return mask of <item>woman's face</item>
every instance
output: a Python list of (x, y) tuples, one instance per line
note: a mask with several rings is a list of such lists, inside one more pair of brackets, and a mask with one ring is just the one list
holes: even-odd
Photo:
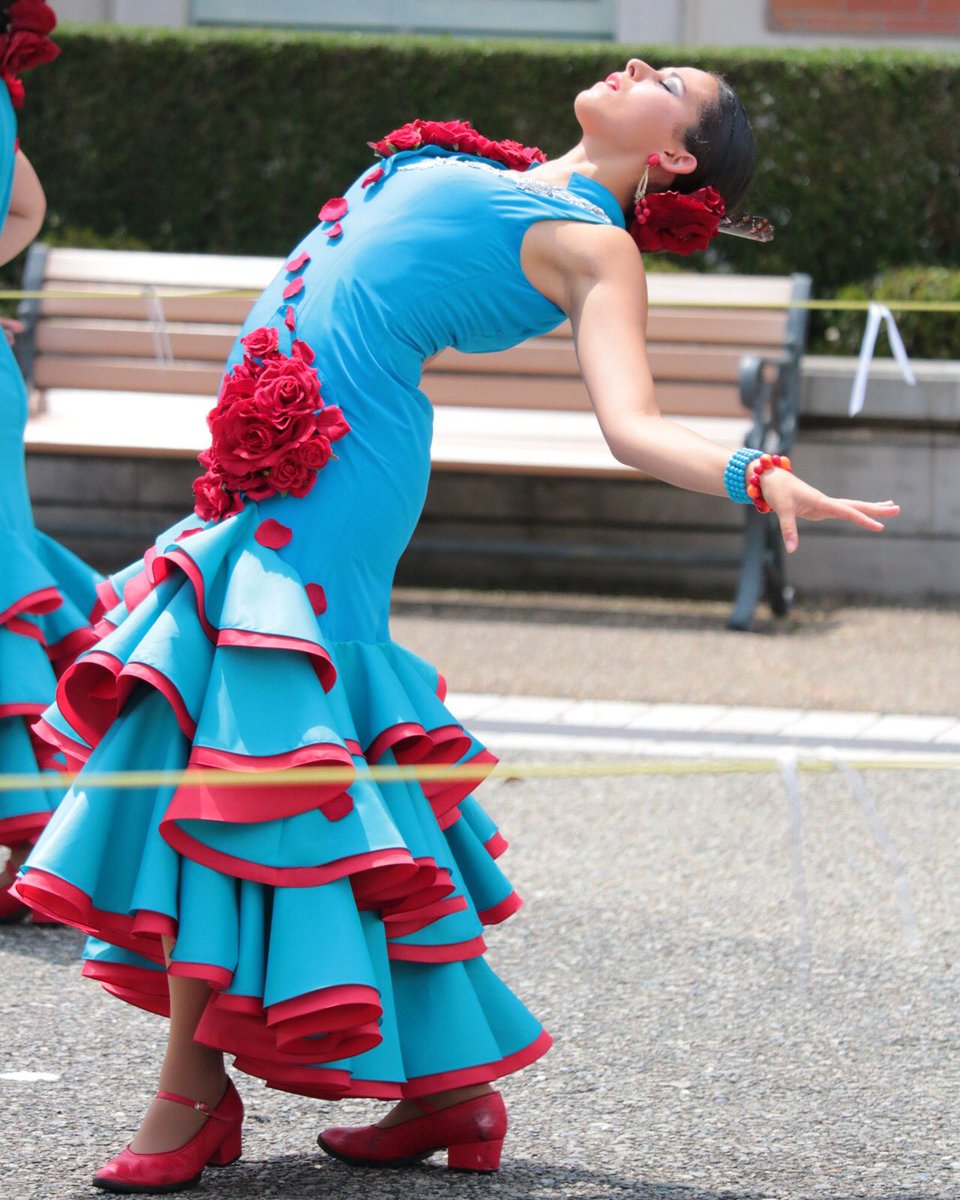
[(635, 154), (643, 161), (650, 153), (660, 153), (666, 171), (674, 170), (671, 155), (691, 157), (683, 144), (684, 131), (698, 123), (702, 110), (718, 98), (718, 82), (712, 74), (688, 67), (666, 67), (658, 70), (639, 59), (630, 59), (623, 70), (614, 73), (578, 95), (575, 102), (575, 112), (585, 135), (599, 141), (618, 153)]

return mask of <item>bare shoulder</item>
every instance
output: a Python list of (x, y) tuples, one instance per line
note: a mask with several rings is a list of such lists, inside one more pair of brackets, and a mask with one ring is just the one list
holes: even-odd
[(522, 245), (521, 260), (524, 273), (535, 287), (567, 312), (572, 299), (582, 288), (602, 281), (645, 292), (645, 274), (641, 255), (627, 231), (616, 226), (591, 224), (575, 221), (543, 221), (535, 224), (526, 232)]

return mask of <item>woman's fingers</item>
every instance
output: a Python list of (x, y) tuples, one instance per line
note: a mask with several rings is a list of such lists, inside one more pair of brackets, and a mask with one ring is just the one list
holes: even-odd
[(798, 531), (796, 517), (793, 509), (777, 511), (781, 534), (787, 553), (793, 553), (798, 547)]

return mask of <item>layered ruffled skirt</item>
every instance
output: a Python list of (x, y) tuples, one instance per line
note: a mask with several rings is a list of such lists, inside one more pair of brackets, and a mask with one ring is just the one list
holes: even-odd
[[(237, 516), (207, 527), (190, 517), (161, 536), (142, 561), (101, 586), (108, 610), (98, 631), (103, 638), (68, 669), (38, 729), (51, 744), (85, 765), (26, 866), (17, 891), (31, 905), (92, 934), (84, 972), (126, 1001), (161, 1014), (168, 1010), (167, 973), (204, 980), (213, 990), (196, 1036), (236, 1056), (236, 1066), (280, 1088), (321, 1097), (410, 1096), (499, 1077), (536, 1059), (550, 1046), (549, 1036), (484, 961), (483, 926), (506, 919), (521, 903), (495, 861), (507, 844), (470, 793), (496, 761), (444, 707), (442, 681), (432, 667), (392, 642), (329, 641), (323, 635), (322, 599), (272, 547), (277, 525), (250, 503)], [(144, 782), (143, 787), (87, 786), (94, 773), (212, 768), (249, 773), (322, 765), (340, 768), (344, 781), (262, 787)], [(465, 765), (456, 779), (374, 781), (368, 767), (395, 764)], [(176, 939), (170, 963), (164, 967), (163, 937)]]
[(0, 548), (4, 564), (0, 576), (0, 764), (5, 774), (41, 775), (37, 782), (0, 792), (0, 845), (11, 846), (36, 840), (62, 796), (62, 787), (42, 787), (42, 772), (64, 770), (67, 764), (58, 749), (36, 735), (31, 726), (54, 698), (58, 676), (72, 659), (96, 641), (89, 622), (97, 599), (95, 588), (100, 577), (69, 551), (39, 531), (11, 526), (0, 515)]

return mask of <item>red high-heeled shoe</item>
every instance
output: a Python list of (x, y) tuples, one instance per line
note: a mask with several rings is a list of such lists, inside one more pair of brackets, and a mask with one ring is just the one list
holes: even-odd
[(418, 1162), (441, 1149), (448, 1149), (448, 1169), (481, 1172), (495, 1172), (499, 1167), (503, 1141), (507, 1131), (507, 1114), (500, 1092), (491, 1092), (386, 1128), (374, 1125), (356, 1128), (333, 1128), (323, 1131), (318, 1137), (318, 1145), (329, 1155), (350, 1165), (361, 1166), (398, 1167)]
[(117, 1193), (163, 1194), (189, 1188), (199, 1181), (206, 1166), (226, 1166), (240, 1158), (242, 1151), (243, 1104), (232, 1082), (228, 1081), (225, 1093), (217, 1106), (213, 1109), (201, 1102), (163, 1091), (157, 1092), (159, 1098), (183, 1104), (205, 1114), (208, 1119), (195, 1136), (184, 1145), (171, 1151), (156, 1153), (135, 1153), (128, 1147), (104, 1166), (93, 1179), (93, 1184), (102, 1189)]

